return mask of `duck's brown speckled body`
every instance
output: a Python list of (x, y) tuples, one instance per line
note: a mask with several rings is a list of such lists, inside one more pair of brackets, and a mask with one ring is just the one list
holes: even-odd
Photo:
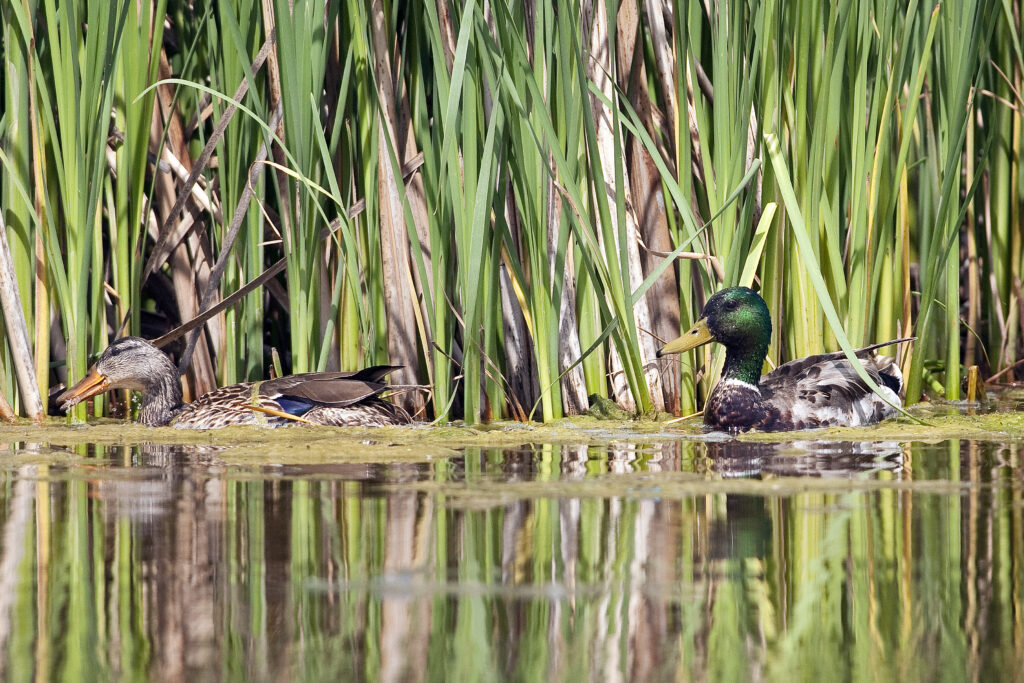
[(114, 388), (127, 388), (141, 392), (143, 398), (138, 421), (144, 425), (203, 429), (238, 425), (287, 426), (301, 423), (338, 426), (377, 426), (407, 424), (412, 420), (403, 409), (379, 397), (388, 386), (381, 380), (394, 366), (377, 366), (353, 372), (304, 373), (265, 381), (245, 382), (216, 389), (187, 404), (182, 402), (182, 391), (177, 369), (168, 357), (149, 342), (137, 337), (126, 337), (117, 340), (107, 348), (85, 378), (57, 398), (65, 410), (81, 401)]
[(704, 413), (705, 426), (730, 431), (780, 431), (835, 426), (857, 426), (871, 424), (896, 415), (901, 404), (902, 375), (893, 359), (876, 355), (872, 352), (881, 347), (909, 340), (896, 340), (858, 350), (856, 356), (868, 375), (881, 391), (881, 396), (873, 392), (858, 374), (849, 359), (841, 352), (811, 356), (785, 363), (763, 377), (761, 373), (771, 334), (770, 314), (762, 298), (750, 289), (738, 287), (722, 290), (709, 299), (696, 325), (678, 339), (666, 345), (658, 354), (686, 351), (711, 341), (718, 341), (726, 347), (726, 359), (721, 379), (708, 398)]

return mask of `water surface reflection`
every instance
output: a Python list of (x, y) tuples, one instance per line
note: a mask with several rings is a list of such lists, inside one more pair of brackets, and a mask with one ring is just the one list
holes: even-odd
[(985, 442), (753, 443), (677, 441), (662, 443), (613, 443), (602, 446), (528, 445), (508, 450), (467, 449), (462, 457), (418, 463), (303, 463), (295, 453), (282, 453), (283, 466), (234, 462), (219, 449), (150, 445), (79, 448), (17, 444), (0, 453), (0, 676), (7, 680), (127, 676), (171, 680), (383, 679), (388, 680), (642, 680), (788, 678), (1011, 679), (1024, 664), (1024, 498), (1018, 446)]

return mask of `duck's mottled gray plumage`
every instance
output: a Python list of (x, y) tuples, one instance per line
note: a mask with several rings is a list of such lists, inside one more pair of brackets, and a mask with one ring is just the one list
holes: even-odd
[(239, 383), (211, 391), (191, 403), (183, 403), (180, 381), (176, 368), (166, 355), (147, 341), (137, 337), (126, 337), (116, 341), (107, 348), (85, 378), (57, 399), (66, 409), (86, 398), (114, 388), (128, 388), (143, 393), (138, 422), (150, 426), (173, 426), (183, 428), (215, 428), (237, 425), (287, 426), (303, 423), (336, 426), (376, 426), (408, 424), (412, 418), (402, 409), (378, 396), (389, 387), (382, 379), (394, 366), (376, 366), (353, 372), (304, 373), (263, 381)]
[[(875, 423), (898, 414), (898, 410), (869, 389), (844, 354), (839, 352), (801, 358), (779, 366), (772, 372), (761, 377), (756, 386), (729, 380), (721, 381), (712, 392), (705, 407), (705, 425), (717, 429), (739, 431), (754, 429), (761, 431), (782, 431), (839, 426), (860, 426)], [(902, 387), (902, 376), (893, 358), (869, 355), (870, 351), (859, 351), (857, 355), (868, 375), (882, 390), (892, 404), (901, 405), (899, 391)]]
[(836, 426), (858, 426), (871, 424), (896, 415), (901, 404), (902, 376), (894, 359), (874, 354), (875, 349), (910, 340), (903, 339), (870, 346), (856, 351), (855, 355), (869, 377), (881, 390), (881, 396), (873, 392), (858, 374), (852, 362), (841, 352), (805, 357), (783, 364), (767, 375), (760, 376), (771, 333), (771, 322), (767, 307), (760, 295), (747, 288), (737, 287), (720, 291), (710, 298), (693, 328), (677, 340), (665, 346), (662, 353), (685, 351), (713, 340), (726, 346), (726, 359), (721, 380), (709, 396), (704, 413), (705, 425), (711, 428), (732, 431), (779, 431)]

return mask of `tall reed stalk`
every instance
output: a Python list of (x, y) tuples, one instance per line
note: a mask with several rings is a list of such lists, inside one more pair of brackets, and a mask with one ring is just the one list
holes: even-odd
[[(477, 421), (505, 417), (550, 419), (587, 410), (592, 395), (610, 396), (631, 410), (693, 411), (714, 381), (714, 361), (698, 387), (699, 360), (655, 361), (656, 347), (694, 319), (708, 295), (726, 285), (759, 286), (774, 315), (771, 361), (909, 334), (920, 336), (906, 367), (909, 399), (958, 395), (963, 365), (978, 364), (992, 376), (1019, 358), (1020, 215), (1021, 61), (1019, 7), (976, 3), (768, 2), (489, 3), (317, 1), (179, 5), (46, 0), (0, 7), (6, 70), (0, 119), (0, 201), (41, 387), (82, 376), (90, 356), (121, 331), (158, 336), (251, 282), (283, 257), (285, 272), (211, 319), (186, 360), (189, 392), (266, 374), (275, 349), (291, 372), (394, 361), (407, 367), (397, 381), (425, 387), (396, 397), (426, 417)], [(18, 399), (8, 345), (0, 355), (0, 388)]]

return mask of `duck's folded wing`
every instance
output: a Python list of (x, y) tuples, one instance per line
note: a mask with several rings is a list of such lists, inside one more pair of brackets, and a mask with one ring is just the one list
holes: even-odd
[(351, 372), (303, 373), (266, 381), (260, 384), (259, 391), (262, 396), (275, 399), (286, 398), (297, 400), (310, 405), (316, 404), (334, 407), (343, 407), (355, 404), (377, 395), (388, 388), (388, 384), (382, 381), (385, 375), (401, 366), (374, 366)]
[[(837, 352), (798, 359), (781, 365), (761, 379), (761, 387), (775, 393), (788, 390), (794, 394), (814, 390), (829, 390), (853, 397), (870, 391), (844, 353)], [(892, 358), (858, 354), (860, 362), (871, 379), (880, 386), (887, 386), (897, 394), (902, 384), (902, 377)], [(893, 378), (897, 379), (897, 385), (893, 386)]]
[(892, 404), (900, 405), (899, 393), (902, 386), (902, 376), (892, 358), (867, 356), (858, 358), (869, 376), (882, 390), (885, 400), (868, 388), (844, 353), (832, 353), (800, 359), (782, 365), (761, 379), (762, 394), (766, 400), (791, 413), (795, 422), (826, 425), (831, 424), (866, 424), (896, 414)]

